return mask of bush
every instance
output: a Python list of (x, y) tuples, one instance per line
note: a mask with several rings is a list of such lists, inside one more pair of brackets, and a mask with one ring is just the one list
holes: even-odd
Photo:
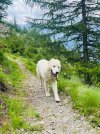
[(91, 84), (98, 86), (99, 88), (100, 84), (100, 74), (99, 76), (100, 72), (100, 63), (99, 62), (97, 63), (93, 63), (91, 62), (86, 65), (78, 63), (76, 64), (76, 68), (78, 73), (80, 77), (80, 78), (84, 80), (84, 75), (87, 74), (88, 74), (88, 83), (86, 84), (91, 85), (93, 85)]
[(3, 53), (0, 49), (0, 63), (2, 63), (4, 58)]

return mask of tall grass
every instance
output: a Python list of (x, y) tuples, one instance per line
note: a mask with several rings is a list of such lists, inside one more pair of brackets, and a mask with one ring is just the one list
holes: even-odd
[(36, 65), (33, 60), (32, 62), (32, 59), (26, 58), (28, 59), (22, 58), (21, 59), (24, 63), (27, 69), (35, 75), (36, 75)]
[[(18, 97), (14, 98), (10, 98), (8, 95), (3, 95), (1, 96), (2, 98), (6, 103), (7, 107), (7, 112), (6, 110), (7, 114), (7, 119), (5, 120), (4, 121), (3, 125), (0, 130), (0, 132), (5, 133), (5, 134), (9, 132), (10, 133), (14, 133), (16, 132), (17, 134), (18, 130), (19, 130), (23, 128), (24, 131), (30, 131), (32, 127), (35, 127), (33, 126), (29, 126), (31, 125), (27, 122), (27, 118), (29, 118), (29, 117), (37, 119), (37, 120), (40, 119), (40, 115), (39, 114), (35, 109), (31, 108), (29, 107), (31, 106), (27, 106), (27, 102), (26, 104), (25, 102), (22, 98)], [(38, 131), (40, 131), (39, 129)]]
[(73, 77), (70, 79), (64, 79), (62, 76), (59, 81), (59, 87), (60, 91), (62, 91), (66, 93), (68, 95), (70, 95), (73, 102), (73, 104), (74, 108), (78, 109), (80, 113), (84, 114), (84, 115), (89, 117), (90, 120), (93, 125), (100, 126), (100, 88), (95, 87), (91, 86), (90, 87), (86, 85), (83, 84), (77, 77)]
[(13, 87), (18, 88), (16, 87), (20, 86), (21, 82), (21, 80), (25, 77), (21, 70), (20, 70), (18, 65), (14, 62), (10, 60), (7, 59), (5, 55), (2, 64), (1, 62), (0, 71), (0, 81), (3, 81), (4, 83), (11, 84)]
[(12, 58), (13, 60), (16, 59), (20, 60), (20, 62), (23, 62), (26, 68), (35, 75), (36, 75), (36, 64), (33, 62), (35, 61), (30, 58), (26, 58), (22, 56), (17, 55), (19, 54), (15, 55), (14, 55), (7, 53), (6, 55)]
[[(27, 131), (31, 133), (31, 131), (41, 131), (43, 128), (43, 124), (40, 124), (40, 126), (36, 126), (32, 125), (32, 127), (28, 121), (27, 123), (27, 119), (30, 118), (35, 118), (36, 122), (38, 120), (40, 120), (40, 116), (38, 112), (28, 104), (27, 103), (25, 100), (25, 95), (26, 95), (25, 91), (21, 88), (22, 86), (22, 82), (25, 77), (24, 75), (17, 64), (12, 60), (11, 61), (9, 57), (8, 59), (6, 54), (4, 57), (4, 59), (0, 65), (0, 82), (4, 83), (6, 87), (8, 83), (9, 84), (14, 87), (14, 89), (13, 91), (11, 87), (6, 93), (0, 91), (0, 125), (1, 123), (0, 129), (0, 133), (5, 134), (7, 133), (14, 134), (14, 133), (19, 134), (19, 132), (22, 128), (23, 130), (23, 132), (21, 133), (27, 132)], [(15, 58), (15, 56), (10, 57), (13, 58), (11, 57)], [(10, 54), (9, 56), (11, 56)]]

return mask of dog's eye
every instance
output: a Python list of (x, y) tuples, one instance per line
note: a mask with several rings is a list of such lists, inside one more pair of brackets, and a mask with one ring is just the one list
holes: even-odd
[(53, 67), (55, 67), (54, 65)]

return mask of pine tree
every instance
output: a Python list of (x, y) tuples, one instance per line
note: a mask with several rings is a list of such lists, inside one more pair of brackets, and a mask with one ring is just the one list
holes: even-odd
[(56, 40), (60, 43), (68, 44), (66, 43), (69, 41), (73, 41), (74, 43), (73, 51), (77, 51), (79, 53), (80, 57), (80, 61), (82, 65), (87, 69), (84, 70), (88, 70), (86, 72), (84, 72), (84, 76), (85, 82), (89, 83), (90, 81), (90, 77), (88, 72), (89, 67), (91, 66), (90, 62), (98, 62), (100, 56), (98, 53), (100, 50), (100, 5), (100, 1), (98, 0), (76, 0), (72, 1), (68, 0), (50, 0), (52, 1), (46, 0), (25, 0), (29, 3), (34, 4), (32, 3), (37, 4), (41, 7), (39, 8), (45, 9), (46, 13), (44, 13), (43, 18), (37, 19), (31, 19), (29, 20), (32, 25), (42, 29), (47, 29), (49, 37), (50, 36), (56, 35), (60, 34), (59, 39)]
[(1, 19), (7, 15), (6, 10), (8, 7), (8, 5), (12, 4), (12, 0), (0, 0), (0, 22), (1, 20)]

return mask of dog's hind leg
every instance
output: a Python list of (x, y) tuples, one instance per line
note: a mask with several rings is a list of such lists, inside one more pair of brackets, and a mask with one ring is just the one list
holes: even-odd
[(43, 87), (43, 82), (40, 72), (39, 73), (38, 64), (36, 68), (37, 75), (41, 83), (41, 87)]

